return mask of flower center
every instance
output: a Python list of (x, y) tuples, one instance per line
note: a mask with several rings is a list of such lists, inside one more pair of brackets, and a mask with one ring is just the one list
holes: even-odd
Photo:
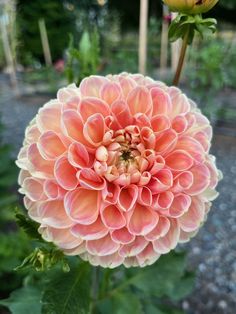
[(124, 150), (123, 152), (122, 150), (121, 159), (125, 161), (133, 160), (134, 158), (132, 155), (130, 150)]

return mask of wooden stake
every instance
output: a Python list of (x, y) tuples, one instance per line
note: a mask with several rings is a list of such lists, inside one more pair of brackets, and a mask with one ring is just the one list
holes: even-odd
[(167, 68), (168, 56), (168, 28), (169, 24), (167, 19), (165, 18), (169, 16), (169, 11), (167, 6), (163, 5), (163, 14), (162, 27), (161, 42), (161, 46), (160, 65), (160, 73), (162, 77), (165, 73)]
[(11, 82), (17, 93), (18, 93), (18, 89), (16, 73), (14, 63), (13, 55), (11, 50), (8, 36), (7, 31), (6, 25), (2, 17), (0, 20), (0, 24), (2, 36), (3, 46), (5, 56), (7, 65), (10, 71), (10, 78)]
[(139, 72), (144, 75), (146, 74), (146, 69), (147, 49), (147, 32), (148, 12), (148, 0), (140, 0), (140, 13), (139, 32)]
[(47, 32), (46, 28), (45, 21), (44, 19), (40, 19), (38, 22), (39, 26), (40, 34), (43, 50), (45, 61), (45, 62), (47, 66), (51, 66), (52, 64), (51, 54), (48, 39)]

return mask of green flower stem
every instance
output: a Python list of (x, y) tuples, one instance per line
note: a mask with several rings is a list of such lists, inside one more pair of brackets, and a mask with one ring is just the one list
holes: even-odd
[(95, 305), (97, 301), (98, 288), (99, 276), (99, 267), (93, 267), (92, 279), (91, 292), (90, 297), (91, 299), (89, 311), (89, 314), (93, 314), (95, 309)]
[(181, 49), (180, 55), (177, 68), (173, 82), (173, 85), (178, 86), (180, 79), (181, 74), (183, 67), (185, 57), (187, 49), (188, 43), (190, 32), (190, 25), (189, 25), (184, 36)]

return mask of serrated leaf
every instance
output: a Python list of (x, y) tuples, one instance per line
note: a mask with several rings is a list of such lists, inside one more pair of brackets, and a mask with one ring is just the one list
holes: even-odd
[(40, 302), (41, 296), (41, 292), (38, 287), (32, 286), (26, 286), (14, 291), (13, 291), (8, 299), (4, 300), (0, 300), (0, 305), (4, 306), (10, 309), (11, 313), (14, 314), (24, 314), (28, 313), (41, 314), (41, 308), (42, 306)]
[(34, 221), (33, 221), (28, 217), (22, 213), (21, 213), (19, 209), (17, 208), (15, 212), (15, 216), (17, 224), (21, 227), (28, 236), (32, 239), (40, 241), (44, 241), (43, 240), (38, 232), (39, 224)]
[(68, 273), (56, 273), (51, 277), (46, 289), (44, 292), (42, 300), (42, 313), (47, 314), (74, 314), (72, 313), (81, 314), (87, 314), (89, 309), (90, 283), (91, 285), (91, 266), (87, 263), (80, 263)]

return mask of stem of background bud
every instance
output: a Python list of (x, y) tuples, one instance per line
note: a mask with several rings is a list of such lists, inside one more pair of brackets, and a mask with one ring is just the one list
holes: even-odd
[(189, 37), (190, 31), (190, 27), (189, 25), (184, 36), (180, 53), (178, 64), (174, 79), (173, 81), (173, 85), (178, 86), (181, 74), (183, 67), (185, 57), (188, 44)]

